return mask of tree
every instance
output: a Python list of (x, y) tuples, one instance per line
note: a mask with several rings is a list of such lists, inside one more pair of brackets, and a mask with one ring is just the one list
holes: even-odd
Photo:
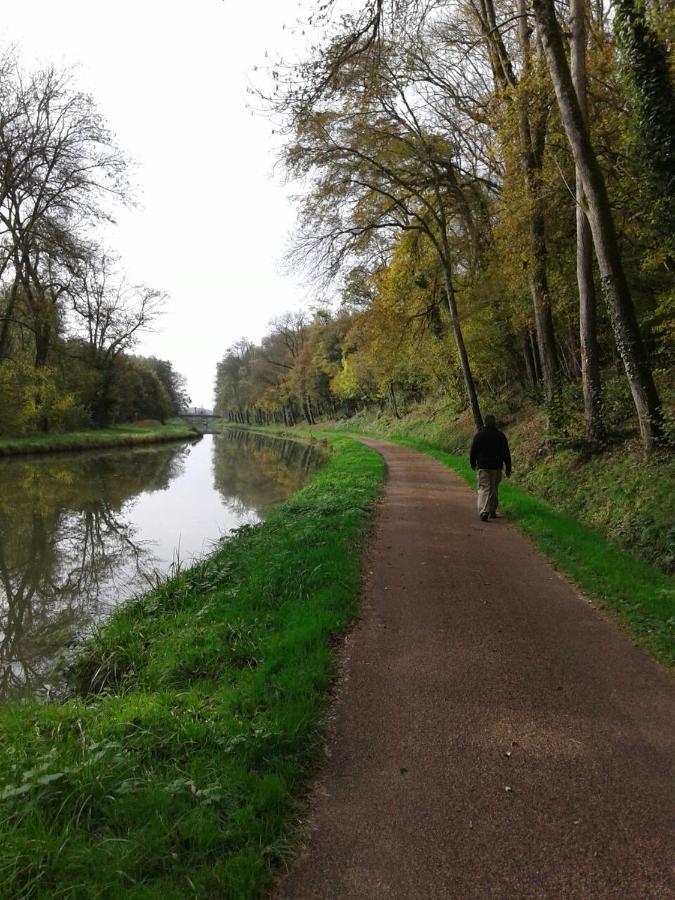
[[(531, 35), (526, 16), (525, 0), (518, 0), (517, 12), (503, 23), (499, 20), (493, 0), (471, 0), (470, 5), (478, 23), (487, 54), (495, 85), (494, 93), (497, 104), (506, 104), (507, 113), (515, 118), (516, 161), (521, 174), (528, 204), (528, 226), (529, 252), (527, 262), (528, 278), (533, 307), (541, 372), (547, 403), (552, 404), (557, 385), (559, 365), (556, 347), (547, 268), (547, 257), (545, 211), (542, 182), (548, 120), (548, 104), (541, 91), (539, 63), (533, 64), (532, 56)], [(503, 34), (516, 21), (521, 74), (519, 78), (514, 60)]]
[[(602, 447), (606, 438), (602, 412), (602, 399), (597, 331), (596, 297), (593, 276), (593, 256), (591, 231), (585, 211), (585, 204), (581, 174), (578, 165), (575, 167), (576, 195), (577, 280), (579, 296), (579, 309), (581, 368), (587, 440), (594, 449)], [(586, 86), (586, 0), (571, 0), (571, 75), (583, 120), (588, 122)]]
[(648, 195), (652, 206), (652, 215), (665, 240), (671, 269), (675, 263), (675, 93), (672, 77), (669, 71), (667, 47), (648, 17), (649, 4), (645, 0), (619, 0), (616, 4), (615, 27), (629, 103)]
[(133, 285), (117, 272), (115, 261), (104, 253), (93, 250), (79, 268), (69, 291), (72, 300), (71, 315), (73, 334), (83, 341), (89, 363), (99, 374), (99, 386), (93, 409), (93, 419), (99, 427), (108, 423), (110, 412), (110, 393), (114, 363), (119, 355), (133, 347), (142, 331), (147, 330), (156, 319), (166, 298), (163, 292), (140, 285)]
[(190, 404), (191, 399), (187, 391), (187, 381), (184, 376), (175, 370), (171, 362), (151, 356), (143, 359), (144, 364), (156, 375), (167, 394), (170, 402), (170, 414), (175, 416), (185, 412)]
[(452, 144), (424, 126), (424, 110), (416, 109), (416, 93), (401, 69), (405, 62), (379, 45), (370, 57), (364, 52), (331, 87), (330, 106), (306, 107), (302, 98), (287, 97), (286, 103), (295, 136), (284, 157), (292, 176), (312, 180), (314, 185), (303, 206), (304, 239), (299, 243), (296, 258), (313, 258), (318, 271), (333, 276), (367, 252), (386, 262), (398, 234), (413, 231), (423, 234), (437, 254), (443, 278), (444, 295), (465, 384), (467, 399), (478, 428), (482, 423), (479, 401), (458, 313), (456, 280), (461, 271), (471, 271), (478, 246), (472, 201), (475, 197), (454, 158)]
[[(337, 345), (324, 340), (330, 321), (307, 315), (298, 328), (272, 327), (244, 365), (232, 360), (247, 418), (279, 417), (290, 424), (302, 415), (310, 422), (324, 414), (349, 414), (365, 403), (389, 404), (394, 415), (409, 402), (440, 391), (453, 400), (463, 393), (478, 425), (478, 395), (504, 398), (523, 386), (532, 400), (544, 389), (549, 443), (581, 439), (577, 400), (584, 393), (587, 442), (601, 447), (604, 437), (600, 389), (600, 366), (612, 380), (616, 343), (635, 396), (650, 404), (649, 361), (638, 327), (638, 315), (649, 332), (650, 347), (665, 361), (668, 295), (666, 241), (646, 209), (633, 136), (627, 125), (627, 99), (603, 2), (593, 3), (590, 42), (586, 42), (583, 3), (574, 0), (570, 25), (573, 72), (567, 75), (606, 193), (615, 197), (614, 242), (624, 248), (620, 262), (635, 288), (627, 304), (598, 246), (598, 191), (589, 191), (584, 159), (574, 151), (542, 27), (533, 28), (532, 10), (525, 0), (443, 0), (430, 4), (407, 0), (363, 0), (344, 14), (330, 1), (315, 15), (322, 32), (299, 63), (274, 66), (268, 103), (285, 135), (284, 164), (301, 189), (300, 224), (292, 259), (344, 304), (349, 323)], [(596, 307), (591, 242), (596, 246), (600, 281), (609, 304)], [(608, 426), (623, 426), (623, 420), (608, 406)], [(587, 55), (590, 85), (587, 102), (585, 68)], [(644, 403), (638, 419), (644, 433)]]
[(0, 361), (6, 356), (10, 330), (19, 298), (26, 314), (21, 323), (31, 330), (35, 342), (35, 367), (46, 365), (58, 322), (57, 306), (63, 302), (69, 286), (72, 265), (86, 253), (83, 231), (103, 220), (110, 220), (109, 200), (127, 197), (126, 162), (90, 96), (76, 89), (71, 73), (48, 68), (27, 75), (20, 71), (11, 53), (0, 60), (0, 169), (2, 176), (0, 203), (0, 276), (11, 273), (12, 290), (0, 327)]
[[(287, 374), (282, 380), (289, 387), (289, 394), (297, 396), (303, 415), (308, 424), (315, 424), (311, 400), (305, 381), (299, 374), (300, 368), (299, 364), (305, 345), (307, 334), (307, 318), (304, 312), (300, 311), (295, 313), (288, 313), (272, 320), (270, 337), (272, 341), (268, 341), (266, 359), (276, 367), (287, 370)], [(273, 351), (275, 346), (280, 349), (281, 353)]]
[(584, 195), (604, 292), (609, 304), (617, 347), (623, 363), (637, 413), (643, 445), (648, 452), (663, 435), (662, 414), (659, 399), (637, 320), (618, 245), (610, 203), (603, 174), (594, 151), (572, 80), (554, 7), (553, 0), (533, 0), (534, 12), (554, 88), (563, 125), (577, 166)]

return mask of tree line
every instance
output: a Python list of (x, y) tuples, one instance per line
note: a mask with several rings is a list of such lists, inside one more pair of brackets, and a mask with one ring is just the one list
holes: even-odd
[(672, 437), (672, 425), (661, 396), (672, 361), (673, 271), (675, 264), (675, 107), (672, 77), (673, 12), (658, 0), (563, 0), (433, 0), (369, 0), (346, 12), (335, 2), (322, 3), (302, 26), (308, 49), (300, 61), (280, 60), (267, 72), (273, 88), (258, 91), (284, 135), (283, 163), (300, 188), (300, 224), (291, 254), (294, 261), (312, 273), (324, 290), (341, 294), (341, 312), (311, 316), (287, 338), (289, 317), (274, 324), (259, 348), (242, 342), (225, 355), (217, 375), (218, 404), (234, 414), (314, 419), (314, 407), (353, 402), (369, 393), (396, 406), (396, 392), (423, 392), (439, 387), (461, 397), (478, 427), (482, 423), (481, 398), (519, 382), (530, 389), (546, 407), (550, 430), (557, 429), (576, 390), (581, 403), (587, 447), (601, 450), (612, 422), (606, 395), (620, 371), (645, 450)]
[(11, 49), (0, 56), (0, 433), (19, 435), (149, 417), (163, 419), (178, 412), (187, 401), (184, 379), (165, 361), (129, 355), (141, 333), (153, 325), (166, 298), (162, 291), (128, 281), (119, 262), (96, 238), (104, 226), (113, 222), (115, 205), (132, 203), (128, 162), (90, 95), (79, 89), (71, 72), (49, 67), (26, 72)]

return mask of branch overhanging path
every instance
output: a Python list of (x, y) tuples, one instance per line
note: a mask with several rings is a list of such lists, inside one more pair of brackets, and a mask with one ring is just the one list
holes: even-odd
[(276, 890), (278, 900), (394, 898), (675, 897), (672, 863), (673, 779), (675, 772), (675, 692), (672, 679), (554, 572), (549, 563), (516, 529), (503, 520), (480, 523), (471, 490), (443, 465), (413, 450), (364, 439), (385, 458), (389, 475), (367, 562), (363, 616), (347, 639), (323, 767), (313, 793), (305, 847)]

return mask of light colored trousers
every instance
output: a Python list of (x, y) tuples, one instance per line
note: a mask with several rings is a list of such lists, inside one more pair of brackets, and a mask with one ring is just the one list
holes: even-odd
[(478, 485), (477, 502), (479, 514), (495, 514), (498, 506), (498, 486), (502, 477), (502, 469), (478, 469)]

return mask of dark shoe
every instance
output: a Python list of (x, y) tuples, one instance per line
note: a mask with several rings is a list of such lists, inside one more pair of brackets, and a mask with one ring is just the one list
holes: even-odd
[(480, 516), (481, 521), (486, 522), (488, 521), (488, 514), (486, 513), (482, 513)]
[(496, 512), (493, 512), (489, 514), (489, 516), (490, 518), (495, 519), (498, 517)]

